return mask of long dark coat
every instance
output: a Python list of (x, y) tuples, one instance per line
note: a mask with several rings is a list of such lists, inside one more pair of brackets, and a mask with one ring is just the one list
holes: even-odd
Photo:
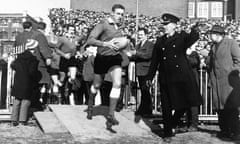
[(50, 84), (51, 81), (49, 73), (47, 68), (46, 61), (47, 58), (52, 58), (52, 51), (49, 46), (47, 39), (45, 35), (39, 31), (35, 30), (32, 30), (33, 33), (32, 38), (33, 39), (38, 41), (38, 46), (35, 50), (34, 54), (37, 58), (39, 61), (38, 70), (41, 72), (42, 76), (42, 77), (39, 83), (44, 84)]
[(25, 45), (27, 41), (27, 39), (31, 39), (33, 33), (31, 32), (33, 31), (25, 31), (24, 29), (24, 31), (20, 33), (16, 36), (14, 46), (25, 46)]
[(170, 105), (172, 109), (179, 109), (188, 107), (193, 106), (199, 106), (202, 102), (202, 98), (200, 95), (199, 89), (197, 83), (186, 56), (186, 49), (190, 47), (199, 37), (198, 33), (193, 30), (190, 34), (184, 33), (186, 32), (176, 33), (169, 38), (165, 35), (157, 39), (153, 52), (152, 59), (149, 71), (149, 79), (153, 79), (153, 78), (158, 68), (159, 74), (159, 80), (160, 86), (164, 87), (164, 93), (166, 93), (170, 101)]
[(199, 54), (195, 51), (194, 51), (189, 55), (187, 55), (188, 60), (190, 64), (195, 77), (198, 85), (199, 87), (200, 83), (199, 70), (198, 72), (200, 65), (200, 58)]
[(38, 41), (38, 46), (35, 50), (34, 54), (37, 58), (39, 62), (38, 69), (41, 73), (42, 77), (39, 83), (43, 83), (48, 84), (50, 83), (50, 76), (48, 70), (47, 71), (46, 60), (47, 58), (51, 58), (52, 56), (52, 51), (49, 46), (47, 39), (44, 34), (39, 31), (35, 30), (30, 30), (32, 31), (24, 31), (18, 35), (16, 36), (15, 45), (16, 46), (24, 46), (26, 43), (27, 39), (34, 39)]
[(218, 109), (229, 108), (236, 108), (240, 106), (240, 79), (239, 75), (240, 65), (240, 49), (236, 41), (232, 39), (230, 39), (224, 38), (220, 44), (216, 45), (214, 45), (210, 53), (210, 75), (211, 83), (213, 91), (213, 104), (214, 108)]
[(11, 64), (11, 67), (15, 70), (14, 83), (12, 91), (12, 95), (19, 99), (26, 99), (31, 100), (33, 95), (33, 92), (34, 88), (38, 87), (38, 81), (40, 80), (41, 76), (41, 75), (37, 68), (39, 63), (35, 56), (31, 55), (33, 54), (28, 51), (23, 52), (25, 53), (20, 54), (16, 60)]

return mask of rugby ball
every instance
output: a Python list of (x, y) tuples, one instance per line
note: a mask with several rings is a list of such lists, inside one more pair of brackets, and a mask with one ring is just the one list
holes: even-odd
[(122, 49), (126, 48), (129, 42), (129, 40), (125, 37), (116, 37), (118, 38), (114, 38), (110, 41), (112, 42), (116, 45), (119, 50)]

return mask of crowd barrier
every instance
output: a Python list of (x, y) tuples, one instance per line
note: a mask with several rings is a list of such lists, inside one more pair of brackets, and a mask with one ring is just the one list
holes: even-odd
[[(203, 98), (203, 105), (200, 106), (199, 116), (199, 120), (202, 121), (216, 121), (217, 119), (217, 115), (215, 111), (214, 113), (212, 102), (212, 95), (211, 88), (208, 83), (209, 79), (208, 73), (205, 69), (201, 69), (200, 68), (199, 73), (200, 81), (199, 79), (200, 92)], [(126, 109), (130, 106), (128, 105), (133, 105), (132, 108), (136, 110), (138, 106), (139, 106), (141, 93), (140, 92), (139, 87), (137, 84), (137, 79), (135, 75), (135, 65), (134, 63), (130, 63), (128, 71), (128, 78), (127, 82), (124, 87), (125, 89), (123, 102)], [(9, 54), (8, 58), (7, 75), (7, 90), (6, 107), (7, 109), (11, 109), (11, 105), (13, 104), (13, 98), (11, 95), (11, 89), (13, 85), (14, 81), (14, 71), (12, 70), (10, 65), (12, 61), (16, 59), (17, 55), (17, 54), (22, 53), (25, 49), (26, 48), (19, 46), (21, 47), (14, 47), (8, 50), (8, 54)], [(153, 101), (154, 113), (161, 113), (160, 111), (161, 105), (160, 100), (160, 96), (158, 78), (158, 72), (157, 72), (154, 78), (152, 87), (150, 88), (150, 92), (152, 95)], [(132, 83), (136, 83), (134, 85), (134, 87)]]
[(14, 81), (14, 70), (12, 70), (11, 65), (11, 64), (17, 57), (17, 55), (25, 51), (25, 47), (23, 46), (19, 46), (15, 47), (12, 47), (6, 50), (8, 51), (6, 52), (8, 56), (7, 59), (7, 88), (6, 105), (6, 109), (9, 109), (11, 112), (11, 110), (13, 103), (13, 96), (11, 95), (11, 91)]
[(199, 84), (200, 82), (200, 94), (202, 95), (203, 99), (203, 105), (200, 106), (199, 119), (199, 120), (206, 121), (216, 121), (218, 120), (217, 113), (214, 111), (213, 106), (213, 100), (212, 89), (209, 84), (209, 77), (208, 73), (206, 69), (201, 68), (199, 71), (199, 75), (200, 79)]
[[(209, 78), (207, 70), (203, 68), (202, 67), (199, 71), (199, 90), (201, 95), (203, 99), (203, 103), (199, 108), (199, 120), (202, 121), (213, 121), (213, 122), (218, 120), (217, 113), (214, 111), (213, 106), (212, 89), (209, 84)], [(160, 86), (158, 82), (158, 72), (157, 72), (152, 82), (153, 83), (151, 89), (150, 87), (150, 92), (152, 96), (153, 104), (153, 113), (156, 114), (161, 114), (160, 92), (159, 90)], [(127, 91), (125, 97), (125, 106), (127, 109), (127, 104), (131, 103), (130, 101), (126, 102), (126, 98), (127, 100), (131, 100), (132, 99), (128, 97), (135, 97), (136, 101), (135, 108), (133, 109), (137, 109), (138, 105), (139, 106), (140, 92), (134, 93), (138, 95), (134, 96), (131, 95), (135, 95), (132, 93), (131, 92), (133, 88), (131, 88), (131, 84), (127, 84), (129, 85), (125, 87), (128, 89), (130, 88), (130, 90), (125, 90)], [(129, 81), (136, 82), (137, 82), (137, 79), (135, 75), (135, 65), (133, 64), (131, 64), (129, 70)], [(138, 86), (136, 91), (140, 91)]]

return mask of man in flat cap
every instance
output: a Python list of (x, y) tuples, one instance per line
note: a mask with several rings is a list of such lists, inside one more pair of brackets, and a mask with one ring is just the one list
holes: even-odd
[[(197, 83), (186, 56), (186, 49), (188, 48), (199, 39), (199, 34), (193, 27), (190, 33), (182, 31), (180, 33), (176, 32), (177, 23), (179, 20), (179, 18), (171, 14), (163, 14), (162, 17), (165, 33), (162, 37), (157, 38), (154, 48), (150, 68), (148, 74), (148, 79), (152, 80), (157, 70), (159, 71), (159, 78), (162, 108), (164, 129), (164, 140), (169, 141), (174, 134), (172, 129), (175, 127), (178, 120), (185, 113), (187, 109), (191, 108), (195, 109), (193, 114), (196, 120), (197, 119), (198, 113), (198, 107), (202, 102)], [(175, 112), (174, 117), (172, 114), (172, 110), (176, 111)], [(194, 127), (197, 128), (197, 123), (195, 123)]]
[(210, 80), (213, 91), (213, 105), (214, 109), (218, 111), (218, 118), (220, 130), (219, 137), (224, 138), (230, 138), (234, 140), (240, 140), (239, 127), (239, 121), (238, 117), (239, 113), (238, 109), (240, 105), (240, 90), (239, 92), (240, 84), (240, 79), (239, 75), (240, 67), (240, 49), (237, 43), (234, 39), (228, 39), (225, 35), (225, 29), (218, 25), (214, 25), (210, 31), (210, 38), (214, 44), (210, 51), (209, 55), (210, 59), (209, 63), (210, 67)]

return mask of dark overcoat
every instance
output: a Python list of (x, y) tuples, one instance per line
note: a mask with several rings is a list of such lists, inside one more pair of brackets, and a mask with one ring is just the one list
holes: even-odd
[(192, 30), (190, 34), (186, 33), (187, 32), (175, 33), (172, 37), (168, 37), (165, 35), (157, 39), (154, 48), (150, 67), (149, 72), (149, 79), (153, 79), (153, 78), (158, 68), (159, 74), (159, 79), (160, 87), (162, 86), (164, 89), (164, 93), (166, 93), (170, 103), (171, 109), (179, 109), (188, 107), (193, 106), (199, 106), (202, 102), (202, 98), (200, 95), (199, 89), (195, 78), (188, 60), (186, 56), (186, 49), (190, 47), (194, 42), (198, 40), (199, 36), (195, 30)]
[(135, 59), (136, 65), (136, 75), (139, 76), (146, 76), (148, 74), (148, 70), (150, 66), (152, 54), (153, 49), (154, 45), (152, 42), (148, 41), (147, 41), (141, 46), (138, 44), (136, 47), (136, 55), (133, 56), (134, 61)]
[(189, 55), (187, 55), (188, 60), (190, 64), (195, 77), (198, 85), (199, 87), (200, 83), (199, 71), (200, 65), (200, 58), (199, 54), (195, 51), (194, 51)]
[(27, 39), (31, 39), (33, 33), (31, 32), (33, 31), (24, 31), (20, 33), (16, 36), (14, 45), (15, 47), (18, 46), (25, 46), (25, 45), (27, 41)]
[(52, 57), (52, 51), (49, 46), (46, 36), (41, 32), (37, 30), (32, 30), (33, 33), (32, 38), (33, 39), (38, 41), (38, 46), (35, 50), (34, 54), (37, 58), (39, 61), (38, 69), (41, 73), (42, 77), (39, 83), (44, 84), (50, 84), (51, 81), (50, 76), (46, 63), (46, 59), (51, 59)]
[(36, 58), (36, 57), (32, 55), (33, 54), (28, 51), (23, 52), (25, 53), (20, 54), (17, 58), (11, 65), (11, 67), (15, 70), (14, 83), (12, 91), (12, 95), (19, 99), (26, 99), (31, 100), (32, 96), (34, 96), (33, 93), (34, 88), (37, 87), (38, 87), (38, 81), (40, 80), (41, 76), (40, 72), (39, 72), (37, 67), (39, 62)]
[(38, 68), (38, 69), (41, 73), (42, 77), (40, 81), (38, 82), (41, 83), (50, 84), (50, 76), (48, 70), (47, 71), (46, 60), (47, 58), (51, 58), (52, 56), (52, 51), (49, 46), (47, 39), (44, 34), (39, 31), (35, 30), (30, 30), (32, 31), (24, 31), (18, 35), (16, 37), (15, 44), (13, 45), (18, 46), (25, 46), (27, 39), (33, 39), (37, 41), (38, 41), (38, 47), (35, 49), (34, 54), (38, 60), (39, 61)]
[(240, 106), (240, 79), (239, 75), (240, 65), (240, 49), (236, 41), (232, 39), (225, 38), (218, 44), (213, 46), (213, 47), (210, 53), (210, 76), (213, 93), (213, 104), (214, 108), (218, 109), (229, 108), (236, 108)]

